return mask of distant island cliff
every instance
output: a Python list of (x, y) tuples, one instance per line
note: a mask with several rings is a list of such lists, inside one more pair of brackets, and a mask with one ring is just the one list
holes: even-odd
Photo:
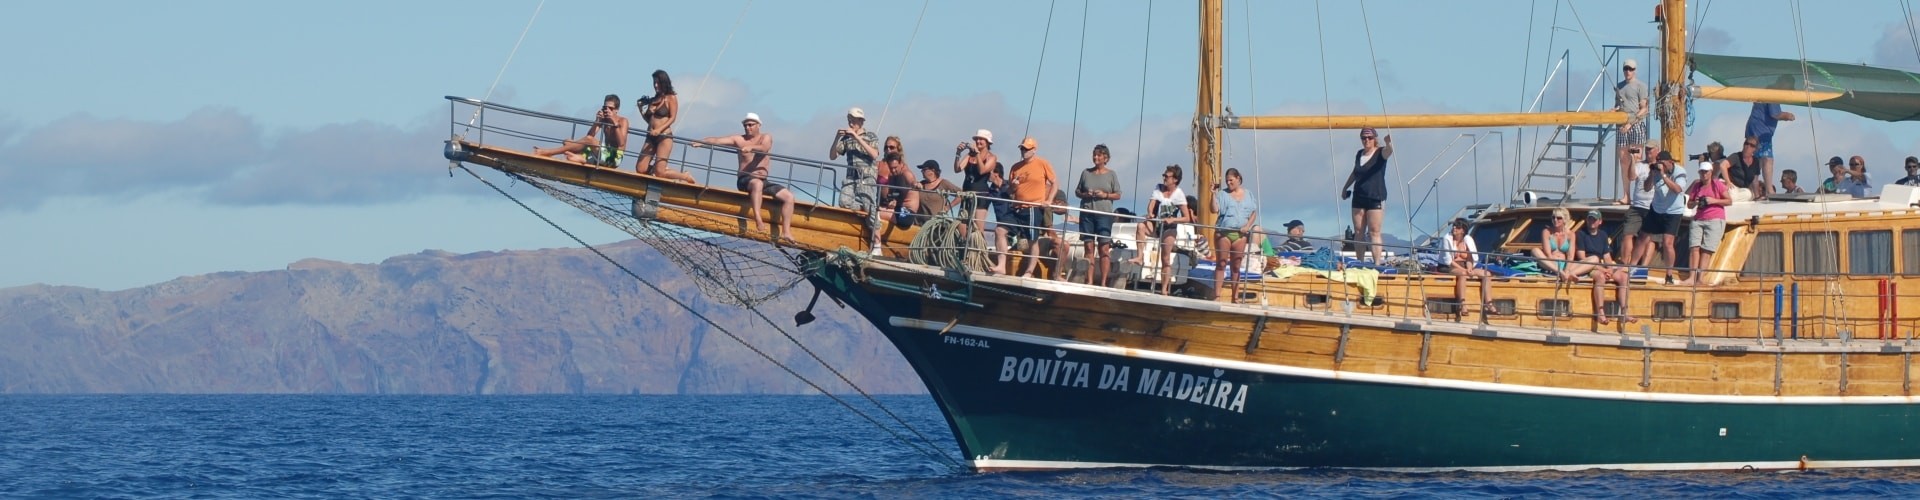
[[(433, 251), (390, 258), (378, 264), (347, 264), (309, 258), (277, 271), (214, 273), (120, 291), (41, 285), (0, 289), (0, 393), (98, 393), (619, 394), (815, 393), (809, 387), (583, 248), (461, 254)], [(923, 393), (925, 389), (891, 345), (857, 314), (823, 299), (815, 309), (818, 321), (794, 328), (792, 315), (805, 307), (811, 288), (804, 283), (784, 297), (761, 306), (764, 313), (867, 391), (877, 393)], [(832, 391), (846, 394), (853, 391), (745, 308), (708, 303), (689, 278), (646, 245), (633, 241), (601, 247), (611, 256), (748, 341)]]

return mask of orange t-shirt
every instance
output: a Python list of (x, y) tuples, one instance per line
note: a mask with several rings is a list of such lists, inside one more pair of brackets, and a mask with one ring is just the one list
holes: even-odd
[(1030, 160), (1024, 160), (1014, 165), (1011, 173), (1012, 179), (1018, 179), (1018, 183), (1013, 185), (1012, 199), (1033, 204), (1048, 204), (1054, 191), (1058, 186), (1052, 166), (1046, 159), (1036, 156)]

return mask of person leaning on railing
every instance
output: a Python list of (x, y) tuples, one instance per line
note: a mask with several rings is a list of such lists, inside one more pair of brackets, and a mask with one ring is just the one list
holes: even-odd
[(935, 216), (947, 215), (952, 206), (953, 195), (948, 193), (958, 193), (961, 189), (951, 182), (940, 177), (941, 165), (935, 160), (927, 160), (918, 166), (923, 179), (917, 183), (920, 194), (919, 213), (923, 222)]
[(561, 146), (556, 148), (535, 148), (532, 154), (545, 157), (562, 155), (566, 160), (600, 166), (615, 167), (624, 155), (625, 142), (629, 129), (628, 118), (619, 115), (620, 99), (617, 94), (607, 94), (603, 100), (603, 105), (598, 111), (594, 122), (582, 137), (563, 141)]

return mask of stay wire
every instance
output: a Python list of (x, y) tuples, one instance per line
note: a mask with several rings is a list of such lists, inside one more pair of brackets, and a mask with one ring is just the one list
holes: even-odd
[[(927, 448), (908, 439), (895, 430), (778, 360), (675, 296), (665, 291), (559, 224), (507, 192), (489, 180), (477, 174), (463, 164), (459, 164), (459, 168), (612, 265), (659, 295), (804, 383), (887, 433), (899, 441), (917, 451), (940, 460), (948, 465), (960, 468), (965, 468), (951, 457), (938, 452), (938, 447), (872, 398), (868, 393), (848, 381), (846, 382), (882, 411), (891, 416), (926, 443)], [(799, 343), (755, 308), (750, 308), (790, 340)], [(835, 374), (840, 374), (804, 346), (799, 346)]]
[(1074, 172), (1075, 160), (1078, 156), (1077, 141), (1078, 117), (1084, 72), (1084, 61), (1086, 33), (1089, 6), (1090, 0), (1083, 0), (1082, 16), (1083, 20), (1080, 36), (1080, 44), (1076, 72), (1075, 90), (1072, 117), (1069, 123), (1070, 137), (1068, 153), (1068, 168), (1066, 172), (1070, 177)]
[(700, 98), (704, 97), (703, 91), (705, 86), (730, 45), (732, 39), (737, 33), (739, 28), (743, 23), (746, 16), (752, 4), (752, 0), (748, 0), (744, 5), (733, 26), (730, 30), (720, 50), (716, 55), (714, 60), (696, 88), (693, 94), (696, 98)]
[[(482, 102), (488, 102), (492, 93), (494, 92), (523, 42), (544, 6), (545, 0), (542, 0), (536, 8), (510, 52), (495, 78), (483, 95)], [(483, 107), (477, 107), (469, 121), (468, 126), (473, 126), (477, 121)]]
[[(1138, 117), (1136, 140), (1136, 146), (1134, 176), (1132, 187), (1137, 190), (1140, 186), (1139, 180), (1142, 173), (1146, 168), (1142, 156), (1144, 140), (1145, 108), (1150, 59), (1153, 5), (1153, 1), (1149, 0), (1147, 4), (1145, 39), (1142, 52), (1143, 56)], [(1142, 209), (1137, 198), (1130, 201), (1133, 207)]]
[[(1323, 17), (1320, 0), (1315, 0), (1315, 6), (1316, 34), (1318, 41), (1323, 89), (1323, 107), (1325, 116), (1332, 116), (1330, 91), (1323, 22)], [(1331, 120), (1326, 122), (1327, 153), (1330, 163), (1337, 160), (1334, 143), (1335, 138)], [(1330, 177), (1336, 186), (1333, 192), (1338, 193), (1342, 190), (1338, 187), (1343, 183), (1336, 174)], [(1334, 208), (1331, 212), (1337, 218), (1339, 211), (1339, 200), (1337, 195), (1333, 202)]]
[(909, 59), (926, 13), (931, 0), (926, 0), (916, 20), (915, 26), (905, 50), (887, 99), (883, 107), (882, 115), (876, 125), (878, 129), (884, 130), (886, 119), (899, 84), (903, 77), (905, 68)]
[[(1249, 112), (1259, 115), (1261, 113), (1257, 105), (1256, 95), (1255, 58), (1253, 50), (1254, 45), (1252, 40), (1254, 31), (1251, 26), (1251, 4), (1249, 0), (1243, 0), (1242, 12), (1246, 41), (1247, 80), (1248, 106)], [(1260, 165), (1259, 143), (1258, 136), (1254, 135), (1249, 141), (1252, 146), (1252, 164), (1256, 179), (1254, 185), (1261, 186), (1262, 172)]]
[(1043, 35), (1039, 58), (1036, 67), (1033, 87), (1030, 97), (1030, 102), (1022, 137), (1030, 136), (1031, 123), (1037, 99), (1038, 89), (1050, 38), (1051, 24), (1057, 5), (1057, 0), (1053, 0), (1050, 4), (1049, 11)]

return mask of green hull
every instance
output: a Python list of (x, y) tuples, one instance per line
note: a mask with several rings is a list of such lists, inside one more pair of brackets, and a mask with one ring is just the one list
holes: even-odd
[(959, 326), (941, 335), (944, 325), (911, 321), (924, 298), (870, 294), (839, 276), (815, 277), (815, 284), (858, 309), (894, 343), (919, 374), (946, 415), (965, 456), (979, 469), (1169, 466), (1213, 468), (1349, 467), (1406, 470), (1568, 470), (1593, 468), (1669, 470), (1920, 465), (1920, 406), (1904, 398), (1745, 398), (1555, 390), (1547, 388), (1359, 374), (1219, 360), (1178, 354), (1131, 352), (1103, 345)]

